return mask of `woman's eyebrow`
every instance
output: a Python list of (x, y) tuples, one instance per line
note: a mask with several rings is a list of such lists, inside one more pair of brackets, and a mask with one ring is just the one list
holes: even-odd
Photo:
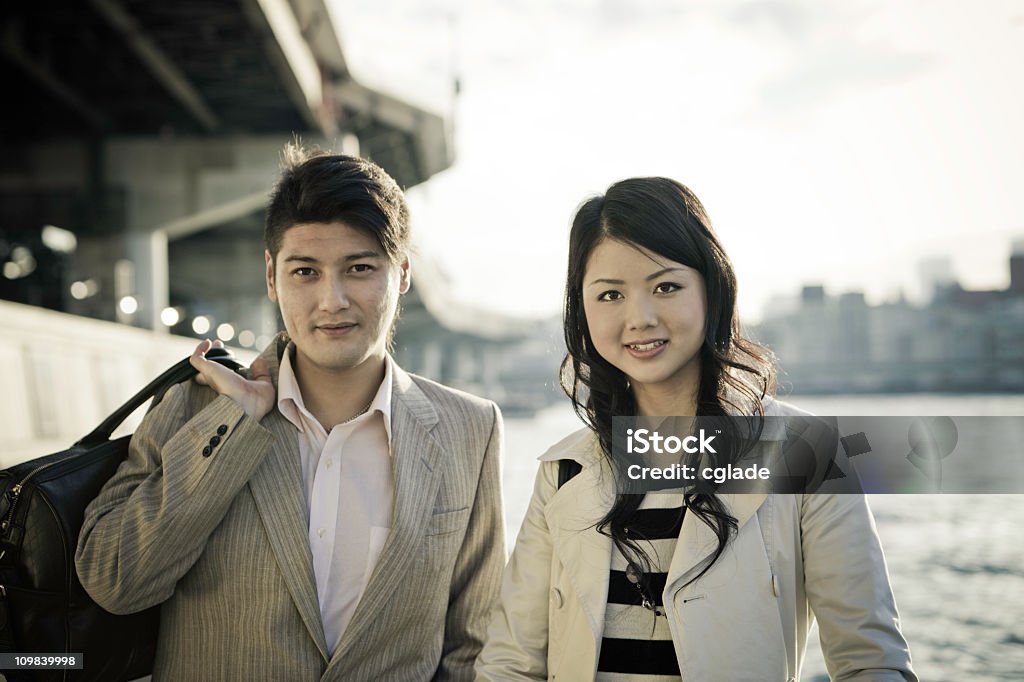
[(605, 284), (620, 285), (626, 283), (622, 280), (602, 278), (593, 280), (586, 286), (591, 286), (597, 284)]
[[(646, 277), (644, 281), (650, 281), (670, 272), (677, 272), (684, 273), (687, 271), (682, 268), (670, 267), (658, 271)], [(621, 285), (625, 283), (624, 280), (604, 278), (600, 278), (591, 281), (587, 286), (591, 286), (597, 284), (604, 284)]]
[(687, 272), (682, 268), (670, 267), (658, 271), (646, 277), (645, 280), (648, 281), (655, 279), (667, 273), (672, 272), (678, 272), (683, 273)]

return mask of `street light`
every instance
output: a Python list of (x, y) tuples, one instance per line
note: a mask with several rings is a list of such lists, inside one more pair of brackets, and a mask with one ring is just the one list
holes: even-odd
[(193, 319), (192, 324), (192, 329), (196, 334), (203, 335), (209, 331), (211, 327), (211, 321), (205, 316), (200, 315)]

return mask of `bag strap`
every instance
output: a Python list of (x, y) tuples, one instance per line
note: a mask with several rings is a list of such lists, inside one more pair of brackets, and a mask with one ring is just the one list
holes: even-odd
[(574, 460), (570, 459), (559, 459), (558, 484), (558, 490), (582, 470), (582, 466)]
[[(100, 423), (94, 430), (75, 443), (74, 447), (82, 446), (87, 447), (108, 441), (113, 433), (129, 415), (152, 397), (154, 407), (172, 386), (187, 380), (198, 374), (197, 370), (190, 364), (189, 358), (184, 358), (163, 372)], [(205, 354), (206, 359), (214, 361), (236, 372), (240, 372), (244, 368), (227, 349), (213, 347)]]

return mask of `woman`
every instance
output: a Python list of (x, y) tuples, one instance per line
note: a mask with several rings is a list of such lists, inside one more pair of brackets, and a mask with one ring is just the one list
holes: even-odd
[[(796, 680), (799, 676), (809, 628), (816, 616), (830, 675), (843, 680), (915, 680), (871, 515), (861, 495), (701, 494), (616, 494), (612, 449), (612, 415), (798, 415), (800, 411), (773, 400), (774, 372), (769, 352), (741, 335), (735, 312), (736, 284), (732, 268), (698, 199), (683, 185), (665, 178), (639, 178), (622, 181), (580, 206), (571, 228), (564, 333), (569, 352), (563, 365), (563, 386), (587, 427), (561, 441), (542, 456), (533, 496), (503, 581), (502, 591), (477, 668), (478, 679), (651, 680)], [(567, 463), (574, 462), (579, 473), (566, 481)]]

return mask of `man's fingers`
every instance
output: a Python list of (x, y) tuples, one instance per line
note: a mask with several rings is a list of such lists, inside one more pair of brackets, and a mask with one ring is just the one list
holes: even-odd
[(201, 372), (203, 367), (202, 363), (205, 361), (205, 354), (210, 348), (210, 342), (207, 340), (202, 340), (197, 346), (190, 357), (190, 364)]
[(204, 385), (212, 385), (213, 378), (210, 374), (216, 364), (211, 361), (206, 359), (205, 354), (218, 342), (212, 342), (207, 339), (203, 339), (197, 346), (190, 358), (190, 363), (198, 372), (196, 379), (197, 382)]
[(206, 353), (213, 347), (223, 347), (223, 342), (204, 340), (198, 344), (190, 358), (190, 363), (197, 371), (196, 381), (211, 388), (221, 395), (225, 395), (239, 403), (248, 415), (259, 420), (272, 408), (275, 390), (271, 378), (268, 364), (258, 357), (252, 364), (247, 373), (249, 380), (226, 367), (205, 357)]

